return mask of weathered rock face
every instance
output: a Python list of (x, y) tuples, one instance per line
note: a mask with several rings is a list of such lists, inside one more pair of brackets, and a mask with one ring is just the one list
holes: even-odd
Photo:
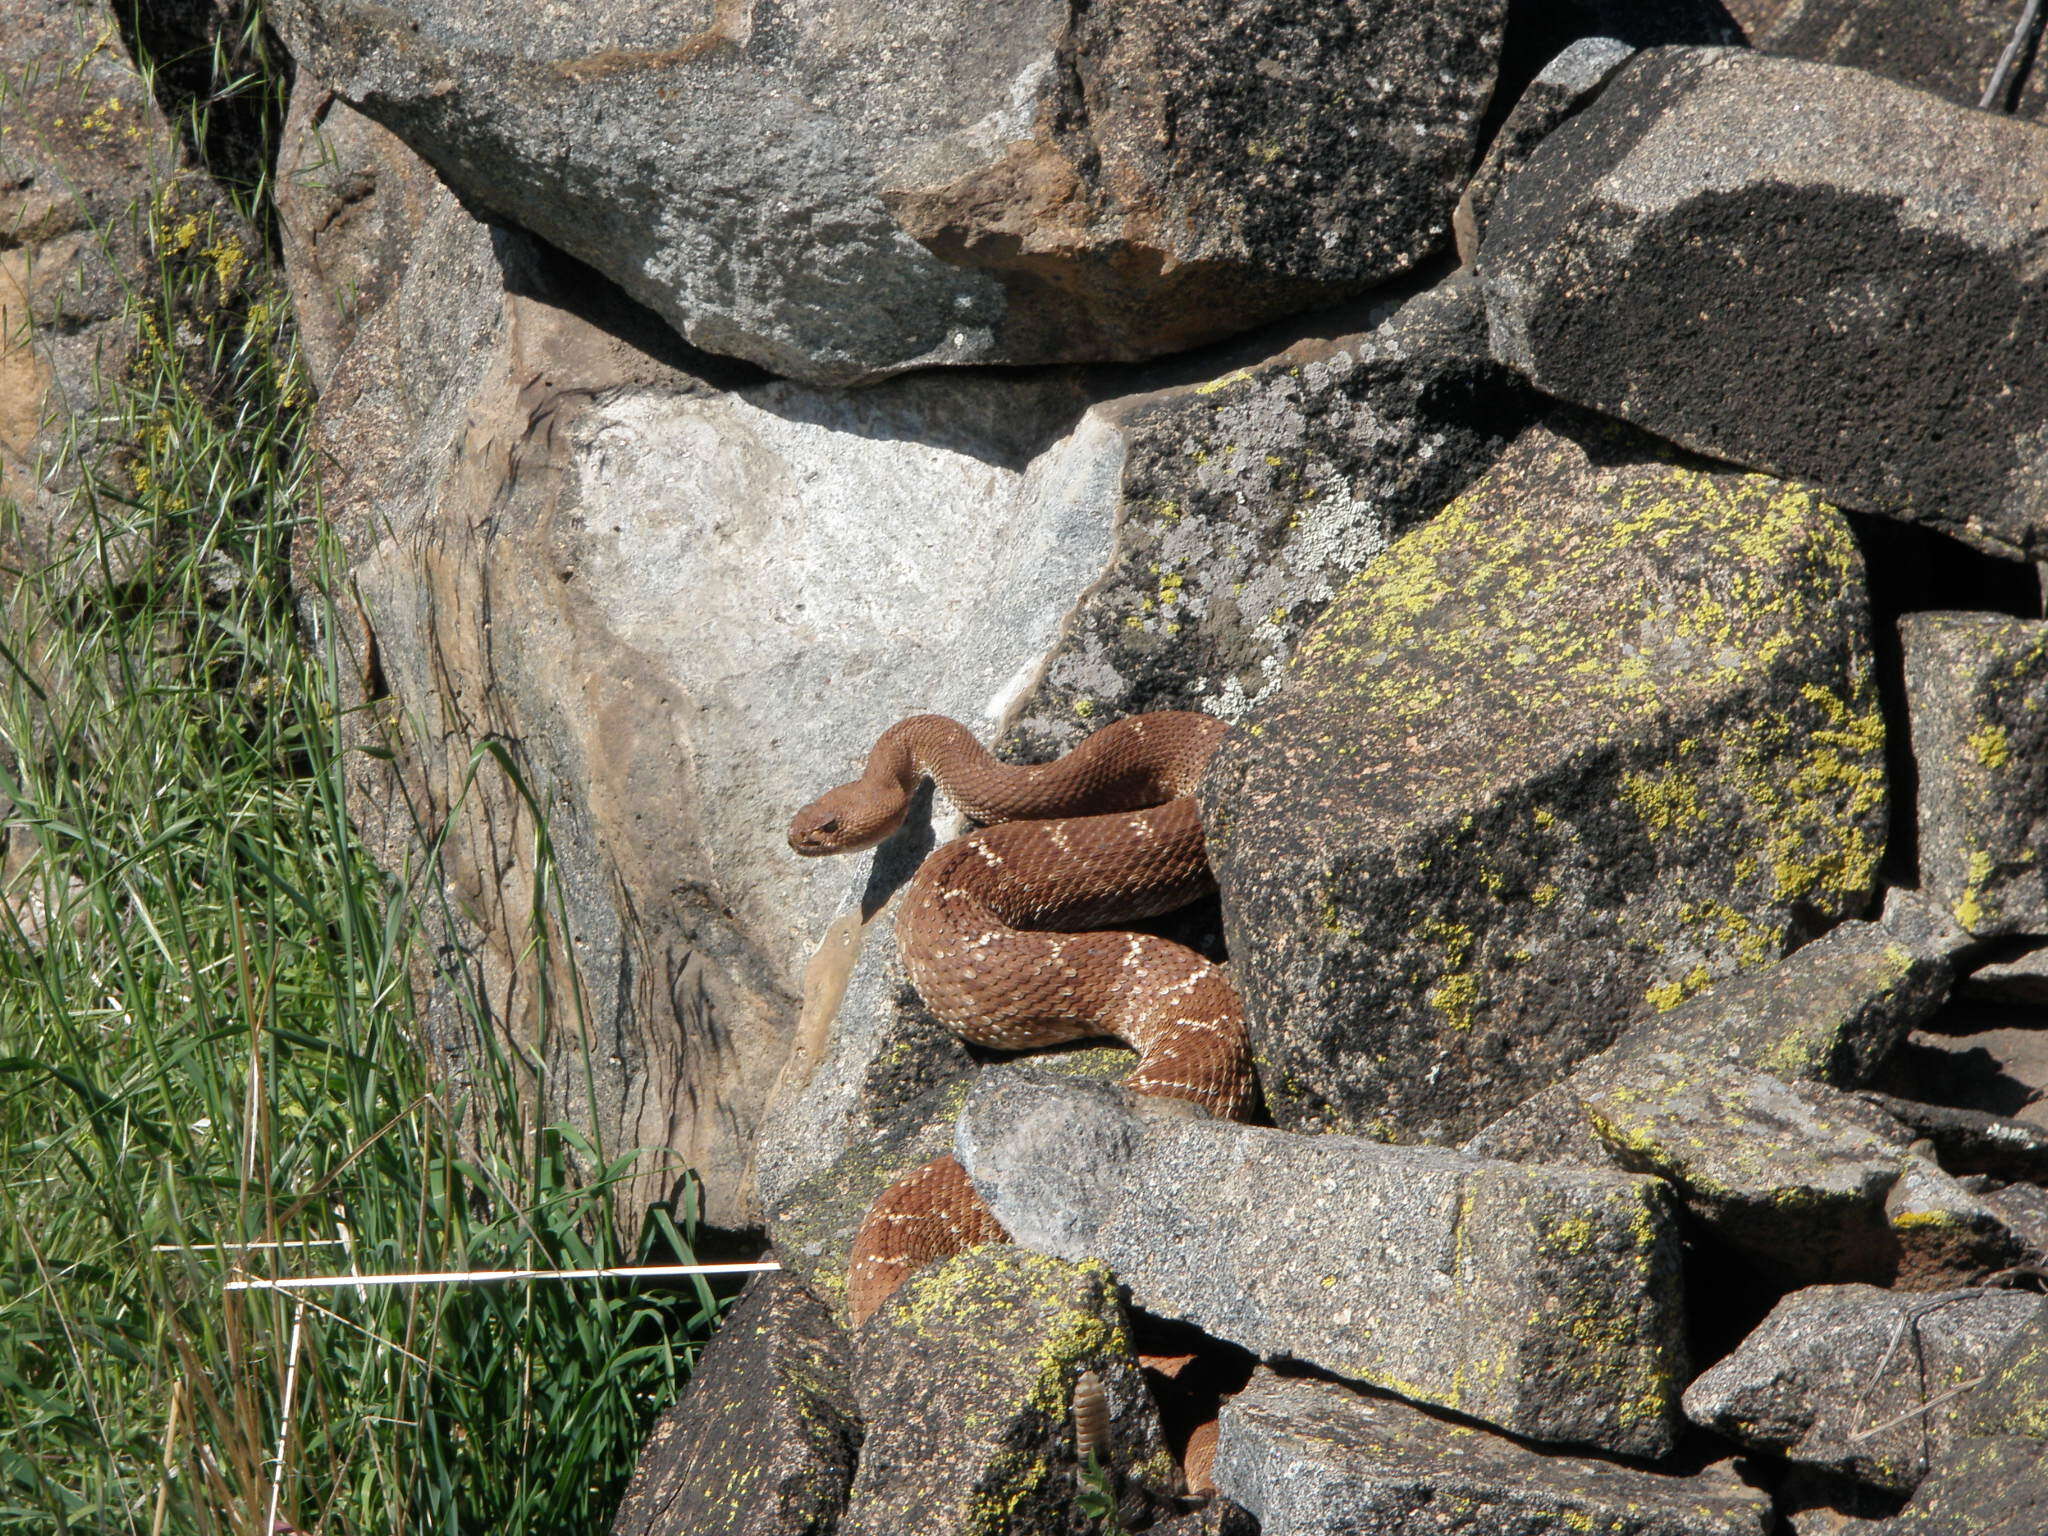
[(1263, 1536), (1321, 1536), (1330, 1532), (1372, 1532), (1395, 1536), (1461, 1536), (1467, 1532), (1569, 1532), (1591, 1536), (1760, 1536), (1772, 1526), (1770, 1498), (1720, 1465), (1693, 1476), (1662, 1475), (1618, 1464), (1541, 1454), (1474, 1427), (1441, 1420), (1397, 1401), (1361, 1395), (1329, 1382), (1283, 1378), (1263, 1370), (1224, 1410), (1217, 1465), (1218, 1487), (1258, 1516)]
[(183, 170), (184, 155), (146, 86), (121, 49), (113, 14), (100, 0), (0, 0), (0, 258), (0, 497), (17, 502), (24, 513), (23, 537), (35, 545), (63, 513), (62, 492), (119, 443), (120, 427), (97, 410), (102, 379), (117, 379), (131, 359), (135, 329), (127, 321), (128, 297), (150, 278), (159, 228), (175, 246), (180, 225), (191, 220), (185, 244), (221, 242), (222, 259), (245, 269), (251, 253), (227, 223), (222, 202)]
[(955, 1151), (998, 1218), (1022, 1245), (1066, 1257), (1104, 1259), (1140, 1306), (1263, 1354), (1287, 1356), (1536, 1438), (1593, 1444), (1628, 1454), (1659, 1454), (1671, 1446), (1673, 1401), (1684, 1374), (1675, 1230), (1664, 1190), (1653, 1181), (1580, 1168), (1515, 1167), (1432, 1148), (1395, 1147), (1348, 1136), (1309, 1137), (1185, 1116), (1170, 1104), (1004, 1068), (983, 1073), (962, 1112)]
[(837, 1536), (898, 1536), (914, 1530), (941, 1536), (993, 1536), (1004, 1531), (1086, 1536), (1099, 1526), (1078, 1507), (1074, 1393), (1082, 1372), (1092, 1372), (1107, 1401), (1109, 1432), (1101, 1463), (1115, 1469), (1121, 1517), (1129, 1522), (1155, 1513), (1180, 1487), (1149, 1393), (1143, 1382), (1114, 1280), (1098, 1265), (1077, 1266), (1007, 1246), (972, 1250), (909, 1282), (862, 1330), (858, 1389), (868, 1430), (850, 1500), (835, 1529)]
[(1907, 614), (1900, 626), (1905, 652), (1909, 719), (1918, 778), (1919, 852), (1923, 883), (1951, 909), (1957, 922), (1977, 937), (2048, 933), (2048, 725), (2048, 624), (1978, 613)]
[[(1962, 106), (1979, 107), (2019, 22), (2018, 10), (1997, 0), (1952, 0), (1941, 6), (1898, 6), (1883, 0), (1735, 0), (1733, 8), (1744, 22), (1750, 44), (1760, 51), (1858, 68), (1935, 93)], [(1992, 100), (1991, 107), (2038, 119), (2048, 84), (2022, 50), (2005, 90)]]
[(1649, 1015), (1629, 1027), (1605, 1055), (1616, 1061), (1664, 1051), (1846, 1089), (1864, 1085), (1912, 1029), (1930, 1019), (1947, 999), (1953, 975), (1952, 955), (1968, 940), (1960, 931), (1939, 922), (1930, 929), (1916, 917), (1896, 922), (1847, 921), (1773, 966), (1724, 978), (1670, 1012)]
[(861, 1437), (847, 1340), (820, 1305), (783, 1276), (770, 1274), (752, 1281), (703, 1352), (685, 1396), (655, 1425), (613, 1525), (614, 1536), (801, 1536), (830, 1529), (846, 1503)]
[(2040, 1298), (2020, 1292), (1960, 1290), (1918, 1295), (1853, 1285), (1809, 1288), (1786, 1297), (1736, 1351), (1698, 1378), (1685, 1393), (1686, 1414), (1695, 1422), (1755, 1449), (1780, 1453), (1793, 1463), (1835, 1472), (1886, 1490), (1908, 1492), (1925, 1476), (1931, 1453), (1952, 1441), (1961, 1389), (1972, 1385), (2040, 1308)]
[(434, 164), (466, 197), (597, 267), (698, 345), (813, 382), (847, 383), (929, 364), (1135, 358), (1181, 348), (1385, 280), (1439, 244), (1493, 84), (1503, 0), (1186, 5), (1146, 0), (1105, 13), (1028, 0), (993, 9), (962, 4), (789, 8), (695, 0), (654, 9), (626, 4), (507, 13), (487, 5), (293, 0), (281, 20), (295, 55)]
[(1758, 469), (1812, 481), (1841, 506), (1926, 522), (1999, 553), (2048, 551), (2048, 452), (2039, 427), (2048, 410), (2048, 278), (2030, 258), (2048, 219), (2048, 129), (1970, 111), (1856, 71), (1727, 50), (1649, 50), (1610, 79), (1596, 101), (1547, 138), (1495, 203), (1480, 258), (1496, 350), (1550, 394), (1624, 418), (1685, 446)]
[(1351, 1128), (1400, 1139), (1459, 1140), (1610, 1042), (1630, 1016), (1676, 1004), (1717, 976), (1770, 962), (1803, 937), (1869, 902), (1884, 829), (1883, 727), (1869, 675), (1861, 565), (1841, 517), (1809, 495), (1764, 478), (1651, 458), (1640, 440), (1571, 428), (1532, 430), (1476, 487), (1356, 579), (1302, 642), (1285, 692), (1223, 745), (1200, 794), (1266, 1099), (1282, 1125)]

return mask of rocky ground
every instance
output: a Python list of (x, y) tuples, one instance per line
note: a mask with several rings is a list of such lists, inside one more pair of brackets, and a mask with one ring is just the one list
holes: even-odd
[[(1168, 1531), (1490, 1536), (2037, 1536), (2048, 1515), (2048, 619), (2048, 142), (2038, 38), (2004, 0), (1916, 8), (1879, 0), (1130, 0), (1114, 6), (603, 1), (583, 7), (280, 0), (275, 18), (300, 67), (277, 193), (347, 581), (360, 822), (395, 869), (435, 844), (453, 908), (443, 940), (474, 955), (501, 1026), (596, 1076), (553, 1108), (647, 1158), (634, 1198), (658, 1203), (698, 1169), (710, 1225), (775, 1252), (648, 1445), (620, 1534)], [(1237, 726), (1200, 793), (1222, 895), (1172, 927), (1229, 965), (1249, 1010), (1265, 1123), (1209, 1123), (1127, 1098), (1116, 1049), (999, 1062), (941, 1030), (896, 970), (890, 898), (949, 824), (926, 815), (857, 868), (797, 863), (780, 840), (785, 820), (904, 713), (951, 712), (1018, 757), (1055, 754), (1111, 718), (1160, 707), (1207, 709)], [(122, 158), (174, 157), (141, 96), (119, 81), (76, 122), (76, 163), (0, 191), (0, 316), (70, 307), (69, 351), (0, 347), (0, 472), (15, 495), (129, 251), (102, 246), (66, 295), (47, 281)], [(941, 1150), (954, 1150), (1017, 1239), (922, 1274), (855, 1337), (842, 1324), (847, 1239), (875, 1192)], [(543, 811), (588, 1013), (587, 1039), (541, 1038), (536, 1000), (572, 963), (524, 940)], [(25, 55), (98, 10), (31, 3), (3, 46)], [(1179, 1456), (1219, 1408), (1213, 1499), (1190, 1496)], [(1073, 1399), (1083, 1379), (1108, 1405), (1096, 1475), (1081, 1467)], [(524, 784), (474, 769), (482, 741), (502, 743)], [(459, 1074), (465, 1033), (432, 1042)]]

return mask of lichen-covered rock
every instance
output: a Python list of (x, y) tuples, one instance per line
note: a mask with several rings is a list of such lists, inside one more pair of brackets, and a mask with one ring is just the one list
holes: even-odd
[(1866, 1092), (1857, 1095), (1905, 1127), (1914, 1138), (1930, 1142), (1941, 1165), (1955, 1173), (1989, 1175), (2005, 1179), (2048, 1180), (2048, 1128), (1982, 1111), (1905, 1099), (1882, 1093)]
[(1696, 1380), (1683, 1396), (1686, 1413), (1694, 1422), (1754, 1449), (1780, 1453), (1794, 1463), (1843, 1474), (1876, 1487), (1903, 1493), (1918, 1485), (1936, 1451), (1953, 1440), (1961, 1398), (2040, 1309), (2039, 1297), (2007, 1290), (1953, 1290), (1927, 1294), (1845, 1285), (1803, 1289), (1784, 1298), (1737, 1349)]
[(1041, 1251), (1108, 1262), (1139, 1306), (1268, 1356), (1288, 1357), (1497, 1425), (1519, 1435), (1652, 1456), (1670, 1448), (1674, 1401), (1684, 1373), (1677, 1231), (1665, 1190), (1655, 1181), (1584, 1168), (1517, 1167), (1429, 1147), (1397, 1147), (1344, 1135), (1306, 1136), (1188, 1116), (1174, 1105), (1004, 1067), (983, 1073), (960, 1116), (956, 1150), (984, 1198), (1018, 1242)]
[(1937, 1291), (2042, 1257), (2021, 1231), (2016, 1230), (2003, 1205), (1946, 1171), (1925, 1154), (1904, 1158), (1898, 1179), (1885, 1197), (1885, 1217), (1897, 1250), (1896, 1266), (1888, 1282), (1901, 1291)]
[(1986, 1436), (1962, 1439), (1936, 1459), (1930, 1473), (1906, 1508), (1892, 1519), (1855, 1527), (1856, 1536), (2036, 1536), (2048, 1527), (2048, 1442), (2027, 1436)]
[(1925, 522), (1999, 553), (2048, 552), (2048, 450), (2039, 428), (2048, 411), (2048, 276), (2030, 256), (2048, 228), (2041, 166), (2048, 161), (2048, 128), (1971, 111), (1858, 71), (1726, 49), (1648, 49), (1610, 78), (1595, 102), (1547, 137), (1494, 203), (1479, 260), (1497, 351), (1549, 394), (1631, 421), (1697, 451), (1815, 484), (1841, 506)]
[(1946, 1001), (1953, 975), (1952, 955), (1959, 945), (1900, 926), (1851, 920), (1766, 969), (1724, 978), (1670, 1012), (1649, 1014), (1628, 1028), (1605, 1055), (1616, 1061), (1661, 1050), (1767, 1073), (1788, 1080), (1805, 1079), (1845, 1088), (1862, 1087), (1911, 1030), (1931, 1018)]
[(1721, 1464), (1691, 1476), (1666, 1475), (1615, 1463), (1539, 1453), (1470, 1425), (1443, 1420), (1396, 1401), (1359, 1394), (1330, 1382), (1283, 1378), (1263, 1370), (1224, 1408), (1216, 1473), (1220, 1489), (1258, 1516), (1263, 1536), (1323, 1536), (1335, 1532), (1371, 1532), (1373, 1536), (1465, 1536), (1469, 1533), (1571, 1533), (1575, 1536), (1763, 1536), (1772, 1523), (1770, 1497)]
[(1422, 292), (1357, 334), (1303, 341), (1270, 358), (1215, 377), (1102, 402), (1088, 417), (1118, 458), (1116, 553), (1075, 612), (1007, 739), (1032, 757), (1064, 750), (1107, 718), (1145, 708), (1198, 708), (1236, 721), (1275, 691), (1287, 656), (1339, 589), (1399, 535), (1430, 517), (1489, 466), (1535, 415), (1540, 401), (1489, 353), (1483, 305), (1476, 283), (1460, 275)]
[(2048, 727), (2048, 623), (1983, 613), (1908, 613), (1899, 624), (1905, 650), (1908, 715), (1918, 779), (1919, 858), (1923, 885), (1947, 904), (1961, 926), (1977, 937), (2048, 933)]
[(1849, 1279), (1888, 1279), (1897, 1269), (1897, 1252), (1885, 1214), (1885, 1200), (1900, 1176), (1908, 1142), (1902, 1130), (1848, 1096), (1813, 1083), (1789, 1084), (1767, 1074), (1673, 1053), (1641, 1052), (1623, 1059), (1597, 1058), (1489, 1126), (1466, 1145), (1474, 1155), (1540, 1163), (1560, 1159), (1624, 1168), (1665, 1179), (1708, 1231), (1768, 1275), (1790, 1285)]
[(568, 12), (440, 0), (292, 0), (278, 18), (297, 58), (430, 161), (466, 198), (596, 267), (700, 346), (812, 382), (845, 384), (931, 364), (1137, 358), (1178, 349), (1369, 286), (1405, 269), (1443, 242), (1449, 205), (1472, 156), (1494, 77), (1504, 0), (1223, 4), (1134, 0), (1107, 13), (1041, 0), (1006, 5), (846, 3), (790, 12), (701, 1), (659, 8), (612, 0)]
[(1566, 421), (1531, 431), (1466, 495), (1392, 548), (1349, 586), (1302, 642), (1284, 692), (1223, 744), (1200, 793), (1266, 1100), (1282, 1125), (1360, 1130), (1395, 1139), (1458, 1140), (1567, 1071), (1648, 1008), (1671, 1008), (1722, 974), (1761, 966), (1870, 899), (1885, 826), (1884, 729), (1870, 675), (1862, 569), (1844, 519), (1810, 494), (1764, 478), (1662, 457), (1632, 433)]
[(784, 1276), (767, 1274), (753, 1280), (703, 1351), (682, 1399), (655, 1424), (613, 1524), (614, 1536), (807, 1536), (830, 1530), (846, 1502), (861, 1436), (847, 1339), (817, 1303)]
[[(1751, 45), (1760, 51), (1858, 68), (1941, 96), (1961, 106), (1978, 108), (2013, 35), (2020, 13), (2004, 0), (1950, 0), (1940, 5), (1900, 5), (1888, 0), (1735, 0)], [(2048, 75), (2022, 57), (2009, 75), (2007, 91), (1991, 107), (2038, 119), (2048, 95)]]
[(971, 1250), (909, 1281), (861, 1330), (857, 1387), (866, 1427), (855, 1483), (835, 1536), (900, 1536), (912, 1530), (938, 1536), (1091, 1536), (1098, 1525), (1079, 1509), (1073, 1395), (1080, 1374), (1093, 1371), (1108, 1401), (1110, 1438), (1101, 1462), (1112, 1472), (1124, 1521), (1152, 1515), (1178, 1490), (1178, 1478), (1135, 1356), (1115, 1281), (1100, 1265), (1074, 1265), (1006, 1245)]

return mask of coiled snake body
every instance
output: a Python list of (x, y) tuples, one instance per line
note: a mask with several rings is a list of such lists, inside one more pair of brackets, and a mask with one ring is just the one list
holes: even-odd
[[(1013, 1050), (1111, 1034), (1137, 1049), (1141, 1059), (1125, 1083), (1135, 1091), (1187, 1100), (1226, 1118), (1242, 1118), (1252, 1106), (1252, 1076), (1239, 997), (1221, 970), (1186, 947), (1149, 934), (1100, 930), (1098, 925), (1161, 915), (1214, 889), (1192, 791), (1227, 727), (1212, 717), (1187, 711), (1133, 716), (1105, 728), (1053, 763), (1021, 767), (999, 763), (958, 723), (933, 714), (910, 717), (881, 735), (860, 778), (826, 793), (794, 817), (788, 839), (797, 853), (816, 855), (870, 848), (900, 827), (916, 784), (926, 775), (968, 816), (989, 826), (937, 849), (921, 866), (903, 901), (896, 929), (904, 970), (932, 1012), (972, 1044)], [(854, 1238), (848, 1303), (856, 1324), (863, 1323), (916, 1268), (976, 1244), (1008, 1239), (957, 1161), (948, 1155), (912, 1171), (880, 1195)]]

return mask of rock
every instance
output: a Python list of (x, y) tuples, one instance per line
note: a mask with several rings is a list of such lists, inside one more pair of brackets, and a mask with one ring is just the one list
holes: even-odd
[(1915, 1138), (1930, 1141), (1942, 1166), (1957, 1174), (1985, 1174), (2005, 1178), (2048, 1180), (2048, 1128), (1974, 1110), (1904, 1099), (1883, 1093), (1867, 1092), (1857, 1095), (1901, 1124)]
[(2013, 1027), (1970, 1028), (1971, 1023), (1989, 1023), (1997, 1018), (1955, 1008), (1911, 1035), (1873, 1083), (1878, 1087), (1950, 1107), (1983, 1112), (2041, 1125), (2048, 1122), (2048, 1033), (2030, 1019)]
[(1539, 1453), (1473, 1426), (1442, 1420), (1395, 1400), (1359, 1394), (1329, 1382), (1284, 1378), (1263, 1370), (1224, 1410), (1217, 1468), (1219, 1487), (1257, 1516), (1264, 1536), (1319, 1536), (1332, 1532), (1371, 1532), (1375, 1536), (1463, 1536), (1469, 1532), (1568, 1532), (1588, 1536), (1763, 1536), (1772, 1524), (1770, 1498), (1722, 1465), (1691, 1476), (1665, 1475), (1622, 1464)]
[(1648, 1015), (1629, 1027), (1606, 1055), (1618, 1061), (1665, 1050), (1795, 1080), (1803, 1079), (1851, 1089), (1867, 1082), (1913, 1028), (1929, 1020), (1946, 1000), (1953, 973), (1948, 944), (1924, 943), (1885, 924), (1851, 920), (1765, 969), (1722, 979), (1669, 1012)]
[(1857, 1529), (1858, 1536), (2035, 1536), (2048, 1527), (2048, 1443), (2032, 1437), (2001, 1436), (1964, 1439), (1938, 1460), (1907, 1508), (1894, 1518)]
[(123, 48), (114, 10), (99, 0), (0, 0), (0, 276), (0, 498), (17, 503), (22, 521), (6, 533), (23, 544), (7, 557), (11, 567), (39, 555), (70, 511), (70, 492), (88, 475), (125, 486), (132, 470), (117, 457), (133, 447), (134, 424), (102, 407), (104, 393), (134, 360), (138, 332), (129, 301), (154, 302), (162, 286), (159, 268), (207, 259), (198, 248), (217, 244), (224, 283), (205, 297), (215, 304), (238, 290), (249, 263), (247, 237), (202, 176), (192, 171), (180, 143)]
[(1884, 732), (1868, 665), (1861, 566), (1842, 517), (1807, 494), (1760, 477), (1663, 458), (1633, 434), (1563, 419), (1528, 433), (1472, 490), (1380, 558), (1339, 597), (1302, 642), (1284, 691), (1223, 744), (1200, 792), (1232, 953), (1268, 1104), (1283, 1126), (1361, 1130), (1392, 1139), (1460, 1140), (1611, 1042), (1631, 1017), (1676, 1004), (1723, 974), (1759, 967), (1870, 900), (1885, 827)]
[(2023, 1235), (2015, 1231), (2001, 1204), (1953, 1176), (1924, 1154), (1905, 1158), (1898, 1179), (1886, 1196), (1885, 1214), (1900, 1255), (1888, 1283), (1902, 1291), (1935, 1291), (1975, 1281), (2029, 1259), (2031, 1248)]
[(1906, 1493), (1919, 1484), (1934, 1453), (1954, 1440), (1959, 1399), (2040, 1308), (2039, 1298), (2013, 1291), (1961, 1290), (1914, 1294), (1848, 1285), (1811, 1287), (1786, 1296), (1736, 1350), (1698, 1378), (1684, 1393), (1685, 1413), (1696, 1423), (1756, 1450), (1781, 1453), (1794, 1464), (1840, 1473), (1879, 1488)]
[[(1749, 42), (1760, 51), (1854, 67), (1933, 92), (1961, 106), (1978, 107), (2013, 34), (2020, 11), (2000, 0), (1956, 0), (1938, 7), (1893, 5), (1884, 0), (1740, 0), (1740, 7), (1756, 13), (1745, 19)], [(2039, 119), (2044, 99), (2043, 76), (2023, 63), (1996, 109), (2016, 109), (2016, 115)]]
[(1842, 507), (1927, 523), (1999, 554), (2048, 554), (2048, 465), (2037, 427), (2048, 410), (2048, 281), (2029, 257), (2048, 218), (2036, 169), (2048, 152), (2048, 129), (1974, 112), (1860, 72), (1730, 50), (1648, 50), (1611, 78), (1595, 102), (1547, 137), (1495, 203), (1479, 260), (1497, 353), (1549, 394), (1620, 417), (1694, 450), (1814, 484)]
[(1966, 1000), (2032, 1008), (2048, 1005), (2048, 946), (2038, 946), (2010, 959), (1995, 961), (1978, 966), (1963, 981), (1961, 994)]
[(847, 1339), (817, 1304), (784, 1276), (766, 1273), (749, 1283), (700, 1356), (685, 1395), (655, 1424), (613, 1524), (614, 1536), (805, 1536), (830, 1529), (847, 1502), (862, 1431), (855, 1406)]
[(1462, 195), (1453, 216), (1452, 227), (1460, 260), (1469, 266), (1476, 258), (1485, 219), (1505, 180), (1517, 170), (1545, 135), (1591, 100), (1608, 78), (1637, 50), (1609, 35), (1579, 38), (1556, 54), (1532, 79), (1496, 133), (1479, 168)]
[(2048, 801), (2048, 625), (1992, 613), (1908, 613), (1899, 624), (1906, 657), (1906, 690), (1914, 759), (1918, 769), (1919, 856), (1924, 886), (1949, 906), (1958, 923), (1975, 937), (2048, 933), (2048, 867), (2043, 864), (2044, 832), (2040, 806)]
[(1129, 1522), (1157, 1512), (1179, 1483), (1137, 1362), (1115, 1283), (1100, 1265), (1076, 1266), (1004, 1245), (971, 1250), (909, 1281), (862, 1329), (858, 1387), (867, 1429), (849, 1505), (834, 1528), (838, 1536), (898, 1536), (913, 1530), (945, 1536), (1008, 1531), (1091, 1536), (1098, 1524), (1078, 1510), (1072, 1395), (1081, 1372), (1094, 1371), (1109, 1404), (1109, 1445), (1102, 1464), (1114, 1470), (1121, 1519)]
[(1591, 1169), (1508, 1166), (1430, 1147), (1396, 1147), (1340, 1134), (1312, 1137), (1185, 1116), (1172, 1105), (1004, 1068), (982, 1073), (961, 1115), (955, 1150), (997, 1216), (1021, 1245), (1067, 1257), (1106, 1261), (1140, 1307), (1268, 1356), (1285, 1356), (1538, 1439), (1591, 1444), (1626, 1454), (1658, 1455), (1671, 1447), (1673, 1405), (1684, 1371), (1675, 1227), (1658, 1183)]
[(599, 269), (697, 345), (814, 383), (847, 384), (933, 364), (1138, 358), (1175, 350), (1383, 282), (1444, 243), (1446, 211), (1476, 150), (1479, 119), (1493, 86), (1504, 0), (1321, 5), (1275, 0), (1250, 8), (1140, 0), (1106, 15), (1039, 0), (995, 12), (965, 4), (820, 8), (792, 18), (701, 4), (659, 15), (620, 0), (566, 14), (409, 0), (292, 0), (278, 20), (296, 58), (430, 161), (465, 198)]
[(1848, 1096), (1812, 1083), (1789, 1084), (1766, 1074), (1678, 1055), (1645, 1052), (1625, 1059), (1599, 1058), (1498, 1120), (1466, 1145), (1470, 1154), (1536, 1163), (1557, 1159), (1623, 1168), (1668, 1180), (1685, 1206), (1713, 1235), (1769, 1277), (1784, 1284), (1892, 1277), (1899, 1261), (1885, 1212), (1885, 1200), (1900, 1177), (1907, 1144), (1904, 1133)]
[(1969, 1435), (1997, 1437), (2010, 1434), (2048, 1440), (2048, 1309), (2037, 1294), (2021, 1293), (2033, 1305), (2022, 1316), (2022, 1324), (1987, 1365), (1982, 1380), (1959, 1411), (1960, 1428)]

